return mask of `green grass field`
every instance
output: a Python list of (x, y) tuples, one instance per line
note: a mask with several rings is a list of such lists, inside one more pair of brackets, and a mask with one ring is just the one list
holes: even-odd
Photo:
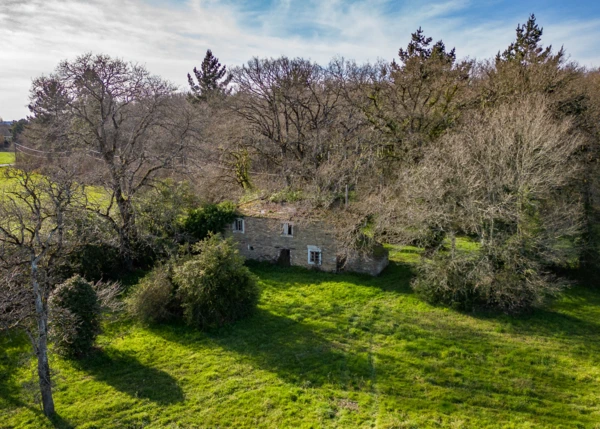
[[(51, 362), (55, 372), (56, 427), (99, 428), (324, 428), (600, 428), (600, 294), (577, 286), (551, 307), (524, 317), (470, 315), (431, 306), (419, 301), (410, 290), (411, 266), (420, 249), (408, 248), (392, 252), (394, 262), (380, 278), (329, 274), (251, 264), (264, 292), (256, 316), (219, 331), (204, 333), (179, 325), (145, 327), (126, 321), (109, 323), (99, 341), (97, 354), (74, 364), (54, 357)], [(0, 428), (52, 428), (35, 402), (34, 365), (26, 359), (27, 343), (0, 339)]]
[(15, 162), (15, 156), (14, 152), (0, 152), (0, 165), (5, 164), (11, 164)]
[(3, 164), (11, 164), (15, 162), (15, 156), (14, 152), (0, 152), (0, 165)]

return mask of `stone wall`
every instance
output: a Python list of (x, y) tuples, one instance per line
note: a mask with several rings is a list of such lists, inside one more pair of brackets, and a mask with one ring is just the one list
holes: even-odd
[(347, 257), (346, 263), (342, 268), (342, 270), (368, 274), (375, 276), (381, 273), (389, 264), (389, 252), (381, 246), (375, 254), (366, 254), (355, 252), (351, 252)]
[[(329, 233), (321, 222), (311, 222), (293, 223), (293, 236), (283, 235), (283, 225), (284, 221), (276, 219), (249, 217), (244, 217), (244, 232), (233, 232), (232, 226), (227, 233), (237, 241), (239, 250), (244, 257), (255, 260), (277, 262), (283, 249), (289, 249), (291, 265), (304, 266), (308, 268), (317, 268), (327, 271), (336, 271), (337, 265), (337, 248), (334, 237)], [(308, 246), (314, 246), (320, 249), (322, 258), (320, 266), (309, 264), (308, 259)]]
[[(246, 258), (260, 261), (281, 262), (281, 250), (289, 250), (290, 260), (291, 265), (323, 270), (323, 271), (336, 272), (341, 268), (345, 271), (353, 271), (367, 273), (374, 275), (379, 274), (388, 263), (387, 252), (380, 253), (379, 258), (369, 257), (362, 255), (354, 254), (350, 258), (340, 254), (335, 237), (326, 223), (320, 221), (306, 222), (290, 222), (293, 226), (293, 236), (283, 235), (283, 228), (284, 220), (246, 216), (244, 220), (244, 232), (233, 231), (233, 225), (226, 230), (226, 235), (234, 238), (237, 243), (240, 253)], [(321, 252), (321, 265), (309, 264), (309, 248), (318, 248)], [(339, 260), (346, 260), (344, 266), (340, 267)]]

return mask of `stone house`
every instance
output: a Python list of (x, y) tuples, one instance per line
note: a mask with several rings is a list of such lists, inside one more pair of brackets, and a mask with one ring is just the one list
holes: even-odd
[(312, 220), (310, 216), (298, 216), (297, 208), (292, 205), (259, 203), (261, 204), (243, 205), (238, 208), (240, 215), (226, 231), (227, 235), (233, 237), (241, 254), (248, 259), (273, 262), (285, 266), (300, 266), (332, 272), (350, 271), (378, 275), (389, 263), (387, 250), (378, 243), (366, 252), (349, 250), (340, 245), (334, 234), (333, 229), (326, 221), (326, 216), (316, 217)]

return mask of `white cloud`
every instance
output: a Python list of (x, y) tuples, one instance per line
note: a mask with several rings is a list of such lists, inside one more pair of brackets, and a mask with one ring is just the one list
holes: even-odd
[[(100, 52), (145, 64), (153, 72), (185, 88), (187, 73), (200, 63), (207, 48), (211, 48), (224, 64), (239, 65), (253, 56), (301, 56), (323, 63), (338, 55), (362, 61), (393, 58), (400, 47), (406, 45), (411, 33), (419, 26), (435, 39), (443, 39), (448, 46), (456, 46), (458, 55), (482, 58), (492, 56), (512, 40), (516, 23), (525, 17), (517, 17), (514, 21), (484, 20), (472, 22), (460, 16), (469, 6), (469, 0), (433, 1), (407, 4), (391, 13), (386, 0), (363, 0), (349, 3), (338, 0), (306, 0), (301, 3), (288, 0), (278, 0), (269, 10), (262, 12), (248, 10), (240, 3), (211, 0), (191, 0), (173, 5), (164, 0), (147, 1), (141, 0), (0, 0), (0, 117), (15, 119), (25, 116), (28, 92), (32, 78), (51, 72), (61, 59), (72, 59), (85, 52)], [(559, 47), (562, 43), (573, 58), (587, 65), (600, 65), (598, 42), (600, 34), (600, 21), (547, 23), (539, 20), (545, 27), (544, 41)]]

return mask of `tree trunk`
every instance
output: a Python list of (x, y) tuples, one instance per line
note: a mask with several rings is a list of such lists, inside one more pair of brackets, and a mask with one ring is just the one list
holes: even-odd
[(38, 273), (37, 260), (33, 259), (31, 264), (32, 274), (32, 280), (35, 302), (37, 325), (37, 334), (34, 340), (34, 349), (37, 357), (39, 381), (44, 414), (49, 417), (55, 413), (54, 400), (53, 402), (50, 371), (47, 346), (47, 328), (48, 318), (47, 305), (39, 285), (37, 277)]
[(593, 174), (588, 170), (586, 179), (583, 186), (584, 223), (582, 235), (584, 245), (583, 249), (583, 253), (581, 257), (581, 265), (584, 270), (592, 273), (598, 269), (599, 260), (598, 249), (598, 237), (595, 229), (597, 224), (598, 216), (593, 203), (593, 193), (592, 189), (593, 183)]
[(131, 269), (133, 265), (133, 246), (137, 237), (137, 233), (135, 223), (135, 217), (132, 205), (130, 200), (124, 197), (122, 191), (119, 189), (115, 191), (116, 199), (122, 221), (122, 224), (119, 230), (119, 248), (120, 254), (127, 268)]
[(50, 375), (50, 369), (48, 361), (47, 344), (46, 336), (40, 336), (38, 339), (37, 349), (38, 371), (39, 380), (41, 395), (43, 410), (44, 414), (49, 417), (53, 416), (55, 412), (55, 408), (52, 393), (52, 389)]

